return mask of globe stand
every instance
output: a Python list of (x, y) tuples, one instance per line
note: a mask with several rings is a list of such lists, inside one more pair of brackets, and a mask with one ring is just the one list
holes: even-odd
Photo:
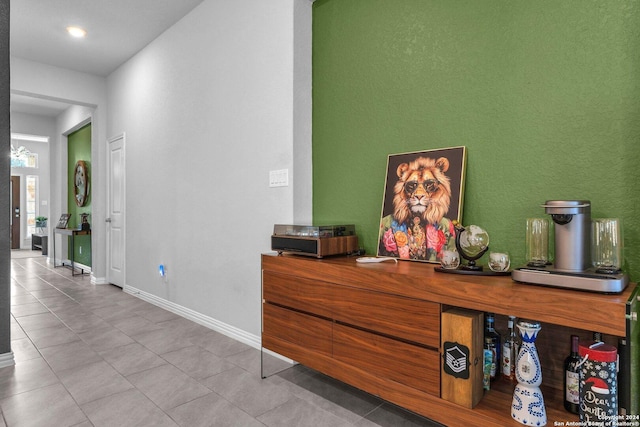
[(491, 270), (484, 270), (482, 266), (476, 265), (476, 261), (484, 255), (489, 249), (488, 240), (486, 246), (480, 249), (472, 255), (465, 252), (460, 243), (460, 237), (465, 228), (458, 224), (454, 226), (456, 230), (455, 243), (459, 256), (467, 261), (466, 264), (455, 267), (448, 267), (438, 266), (434, 268), (434, 271), (442, 273), (476, 275), (499, 276), (507, 276), (512, 274), (508, 271), (495, 272)]
[(467, 260), (467, 264), (459, 267), (462, 270), (477, 272), (483, 271), (483, 266), (476, 266), (476, 261), (484, 255), (488, 251), (489, 247), (487, 246), (480, 251), (480, 252), (473, 256), (468, 255), (463, 249), (460, 244), (460, 237), (465, 228), (458, 225), (456, 229), (455, 243), (457, 250), (461, 257)]

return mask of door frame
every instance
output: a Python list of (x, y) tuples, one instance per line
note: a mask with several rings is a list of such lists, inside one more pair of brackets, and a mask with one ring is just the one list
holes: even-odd
[[(10, 202), (11, 218), (11, 225), (10, 229), (11, 239), (11, 249), (21, 249), (23, 240), (22, 233), (22, 202), (21, 181), (22, 179), (21, 175), (11, 175), (11, 198)], [(18, 216), (17, 221), (14, 215), (16, 206), (15, 202), (17, 199)], [(17, 233), (15, 232), (17, 227)]]
[[(105, 218), (109, 218), (111, 210), (111, 182), (110, 178), (111, 170), (111, 144), (116, 141), (122, 140), (122, 210), (122, 249), (122, 284), (114, 284), (120, 286), (124, 289), (126, 282), (126, 191), (126, 137), (124, 132), (107, 140), (106, 149), (106, 170), (107, 176), (106, 183), (107, 189), (106, 196), (106, 214)], [(111, 272), (111, 228), (109, 224), (105, 224), (106, 241), (106, 279), (107, 283), (113, 283)]]

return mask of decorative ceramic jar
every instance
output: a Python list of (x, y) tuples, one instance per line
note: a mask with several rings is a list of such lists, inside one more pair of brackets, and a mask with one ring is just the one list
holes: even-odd
[(547, 424), (547, 419), (543, 396), (540, 387), (542, 380), (542, 372), (539, 358), (535, 343), (537, 335), (541, 328), (540, 323), (526, 320), (519, 320), (517, 325), (522, 341), (519, 353), (516, 360), (516, 378), (518, 382), (515, 388), (512, 403), (511, 412), (512, 418), (524, 425), (531, 426), (543, 426)]

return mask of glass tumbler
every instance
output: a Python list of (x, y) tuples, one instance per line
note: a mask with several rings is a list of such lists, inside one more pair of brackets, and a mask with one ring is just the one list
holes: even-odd
[(460, 264), (460, 257), (457, 250), (443, 250), (441, 258), (441, 264), (442, 268), (447, 269), (456, 269)]
[(546, 218), (528, 218), (526, 221), (526, 258), (528, 266), (537, 267), (544, 267), (549, 260), (549, 220)]
[(616, 273), (621, 269), (623, 261), (623, 240), (621, 220), (617, 218), (601, 218), (592, 220), (591, 252), (592, 258), (592, 265), (596, 268), (596, 272), (601, 273), (612, 274)]
[(489, 257), (489, 262), (488, 264), (491, 271), (498, 272), (507, 272), (510, 267), (510, 258), (508, 252), (490, 252)]

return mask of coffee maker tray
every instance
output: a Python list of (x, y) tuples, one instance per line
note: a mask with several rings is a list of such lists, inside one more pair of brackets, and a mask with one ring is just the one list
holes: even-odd
[(593, 270), (586, 270), (583, 272), (567, 272), (544, 268), (521, 267), (513, 270), (511, 276), (514, 281), (525, 284), (533, 284), (579, 290), (602, 293), (620, 293), (626, 288), (629, 282), (628, 276), (624, 273), (610, 274), (605, 274), (597, 273)]

